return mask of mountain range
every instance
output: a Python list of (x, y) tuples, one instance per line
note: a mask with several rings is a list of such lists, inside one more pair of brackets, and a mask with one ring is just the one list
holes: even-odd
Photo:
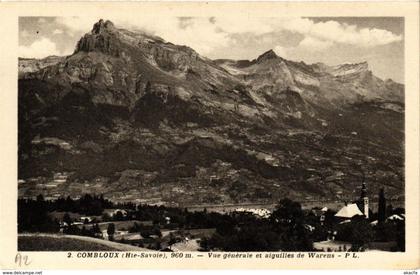
[[(270, 50), (251, 60), (208, 59), (187, 46), (175, 45), (159, 37), (142, 32), (117, 28), (112, 22), (100, 20), (78, 42), (72, 55), (60, 57), (53, 56), (42, 59), (19, 59), (18, 108), (19, 179), (26, 183), (19, 187), (19, 195), (33, 195), (40, 191), (47, 194), (74, 195), (81, 192), (97, 192), (116, 200), (132, 200), (180, 205), (246, 203), (270, 203), (284, 197), (300, 200), (344, 200), (358, 195), (361, 182), (365, 181), (373, 197), (382, 186), (393, 199), (402, 199), (404, 195), (404, 85), (375, 77), (367, 62), (332, 66), (321, 63), (309, 64), (287, 60)], [(53, 184), (58, 175), (65, 175), (63, 183)]]

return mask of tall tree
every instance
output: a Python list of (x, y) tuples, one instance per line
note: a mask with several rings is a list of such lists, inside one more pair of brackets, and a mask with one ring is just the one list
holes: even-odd
[(115, 232), (115, 227), (114, 223), (110, 223), (108, 226), (107, 230), (108, 238), (111, 241), (113, 241)]
[(378, 222), (381, 223), (385, 221), (386, 217), (386, 199), (384, 194), (384, 190), (385, 189), (381, 188), (379, 194), (378, 211)]

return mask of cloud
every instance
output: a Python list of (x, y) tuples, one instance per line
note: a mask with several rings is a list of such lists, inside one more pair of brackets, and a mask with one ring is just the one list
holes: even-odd
[(326, 50), (334, 45), (334, 42), (325, 40), (321, 40), (313, 37), (308, 36), (301, 40), (297, 46), (289, 46), (287, 47), (279, 45), (275, 46), (273, 50), (277, 53), (276, 54), (284, 58), (297, 61), (299, 60), (302, 52), (306, 52), (306, 53), (310, 52), (312, 53), (325, 51)]
[(314, 51), (314, 52), (318, 51), (322, 51), (334, 45), (334, 42), (327, 40), (320, 40), (320, 39), (309, 36), (307, 37), (306, 37), (299, 43), (298, 47), (304, 48), (310, 51)]
[(61, 54), (57, 48), (56, 44), (49, 39), (44, 37), (43, 37), (38, 40), (34, 41), (31, 45), (27, 46), (19, 46), (19, 48), (18, 52), (20, 57), (33, 58), (43, 58), (52, 55), (59, 55)]
[(53, 32), (54, 36), (55, 35), (63, 34), (65, 32), (63, 30), (59, 29), (55, 29)]
[(217, 24), (214, 23), (215, 21), (208, 18), (182, 18), (170, 17), (163, 20), (158, 18), (142, 17), (129, 17), (122, 19), (110, 19), (118, 26), (130, 26), (133, 28), (137, 28), (161, 37), (166, 40), (176, 44), (186, 45), (194, 49), (201, 54), (206, 55), (217, 48), (227, 46), (232, 41), (228, 33), (220, 29)]
[(91, 30), (94, 23), (98, 21), (99, 19), (95, 17), (57, 17), (55, 20), (57, 24), (64, 26), (69, 32), (69, 34), (73, 35), (81, 33), (85, 33)]
[(22, 38), (26, 38), (30, 36), (29, 32), (25, 29), (21, 31), (20, 34)]
[(273, 48), (275, 49), (273, 49), (278, 56), (285, 58), (287, 58), (290, 50), (290, 48), (284, 47), (279, 45), (275, 47)]
[(326, 50), (334, 45), (334, 42), (325, 40), (322, 40), (309, 36), (301, 40), (297, 46), (289, 46), (287, 47), (279, 45), (275, 46), (274, 50), (276, 54), (284, 58), (297, 61), (301, 60), (301, 56), (302, 52), (308, 53), (312, 53), (321, 52)]
[[(158, 36), (173, 43), (190, 46), (201, 54), (207, 55), (216, 49), (235, 46), (238, 40), (234, 36), (243, 35), (267, 35), (278, 36), (281, 31), (299, 35), (301, 40), (297, 47), (315, 51), (323, 51), (336, 44), (347, 44), (359, 47), (372, 47), (383, 45), (402, 40), (402, 36), (383, 29), (359, 28), (355, 25), (349, 25), (331, 20), (326, 22), (316, 22), (307, 18), (255, 18), (245, 17), (240, 19), (227, 17), (186, 17), (182, 18), (174, 17), (159, 18), (153, 15), (144, 15), (128, 14), (123, 17), (107, 18), (115, 23), (119, 27), (130, 29), (139, 29)], [(55, 20), (66, 32), (73, 36), (79, 36), (91, 30), (93, 24), (100, 19), (89, 17), (59, 17)]]
[(229, 34), (224, 31), (219, 29), (217, 24), (212, 23), (215, 21), (208, 18), (184, 18), (170, 17), (163, 20), (155, 17), (129, 17), (122, 19), (110, 19), (118, 26), (127, 26), (127, 28), (139, 29), (151, 33), (175, 44), (186, 45), (192, 48), (201, 54), (206, 55), (217, 48), (227, 46), (231, 41)]
[(179, 20), (179, 27), (182, 29), (184, 29), (192, 25), (193, 24), (192, 19), (192, 17), (180, 17)]
[(359, 28), (355, 25), (340, 23), (331, 20), (326, 22), (321, 22), (315, 23), (313, 20), (305, 18), (294, 18), (282, 22), (279, 27), (285, 30), (301, 34), (312, 39), (317, 39), (321, 41), (346, 44), (363, 47), (371, 47), (388, 44), (393, 42), (402, 41), (402, 35), (397, 35), (387, 30), (372, 28)]
[(270, 19), (262, 18), (243, 18), (243, 20), (238, 20), (237, 18), (227, 17), (223, 17), (219, 18), (215, 18), (215, 22), (214, 25), (221, 30), (227, 33), (232, 34), (250, 33), (258, 35), (269, 33), (275, 31), (275, 24), (272, 24)]

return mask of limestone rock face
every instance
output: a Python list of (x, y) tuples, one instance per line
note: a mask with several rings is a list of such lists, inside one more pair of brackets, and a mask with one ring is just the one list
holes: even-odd
[(76, 46), (75, 53), (83, 51), (86, 52), (98, 51), (118, 57), (120, 54), (120, 42), (116, 36), (116, 30), (112, 22), (108, 21), (105, 22), (101, 19), (100, 21), (94, 24), (92, 31), (80, 39)]
[(279, 58), (276, 53), (272, 50), (270, 50), (260, 55), (256, 60), (257, 63), (261, 63), (266, 61), (268, 60), (275, 59), (279, 59)]
[(239, 76), (244, 79), (247, 84), (251, 85), (253, 90), (263, 94), (270, 94), (283, 91), (288, 87), (300, 93), (302, 97), (311, 102), (323, 105), (333, 105), (336, 109), (345, 104), (374, 100), (388, 100), (397, 101), (401, 103), (404, 101), (403, 89), (403, 85), (388, 80), (387, 83), (373, 75), (368, 66), (367, 62), (352, 64), (345, 64), (334, 66), (329, 66), (322, 63), (308, 64), (301, 62), (288, 61), (276, 55), (271, 49), (254, 60), (246, 62), (242, 61), (224, 60), (216, 60), (216, 63), (234, 75)]
[(366, 62), (361, 62), (363, 63), (351, 64), (345, 64), (336, 66), (331, 69), (330, 72), (333, 76), (343, 76), (352, 74), (356, 74), (366, 72), (368, 71), (368, 63)]

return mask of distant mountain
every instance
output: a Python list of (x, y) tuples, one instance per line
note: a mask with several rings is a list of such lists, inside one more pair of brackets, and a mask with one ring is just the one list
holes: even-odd
[(64, 57), (56, 56), (49, 56), (43, 59), (27, 58), (19, 58), (19, 64), (18, 68), (19, 72), (19, 77), (23, 76), (24, 74), (34, 72), (39, 70), (48, 66), (54, 65), (64, 59)]
[(310, 101), (323, 104), (338, 105), (375, 100), (376, 101), (394, 101), (403, 103), (404, 99), (404, 86), (389, 80), (386, 82), (374, 76), (368, 68), (367, 62), (356, 64), (344, 64), (336, 66), (330, 66), (320, 63), (308, 65), (303, 62), (295, 62), (287, 60), (277, 56), (271, 49), (254, 60), (249, 62), (228, 60), (216, 60), (216, 63), (234, 75), (241, 78), (246, 83), (251, 86), (254, 91), (261, 91), (265, 94), (269, 89), (271, 92), (282, 91), (288, 87), (300, 93), (302, 97)]
[[(19, 179), (36, 182), (41, 185), (24, 185), (20, 191), (22, 195), (36, 194), (40, 189), (49, 194), (74, 194), (80, 192), (103, 193), (111, 199), (157, 201), (182, 205), (211, 203), (272, 202), (284, 196), (302, 200), (337, 199), (353, 195), (364, 179), (374, 194), (383, 184), (396, 199), (404, 195), (404, 86), (390, 80), (384, 81), (374, 76), (366, 63), (331, 66), (290, 61), (278, 56), (271, 50), (252, 60), (211, 60), (200, 55), (189, 47), (176, 45), (149, 34), (117, 28), (112, 22), (100, 20), (79, 41), (72, 55), (64, 57), (50, 57), (43, 60), (19, 59)], [(70, 175), (65, 182), (51, 189), (41, 189), (60, 172)]]

